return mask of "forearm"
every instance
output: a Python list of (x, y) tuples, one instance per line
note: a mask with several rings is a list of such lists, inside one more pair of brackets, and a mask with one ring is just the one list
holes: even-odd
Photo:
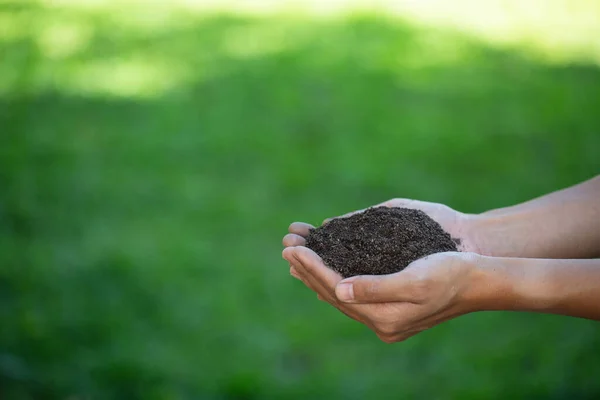
[(469, 225), (470, 235), (474, 236), (480, 253), (484, 255), (506, 257), (559, 258), (587, 258), (600, 256), (600, 176), (577, 185), (515, 206), (489, 211), (482, 214), (469, 217)]
[(557, 314), (600, 320), (600, 259), (580, 260), (563, 260), (481, 257), (475, 270), (469, 298), (475, 310), (495, 310), (528, 311)]

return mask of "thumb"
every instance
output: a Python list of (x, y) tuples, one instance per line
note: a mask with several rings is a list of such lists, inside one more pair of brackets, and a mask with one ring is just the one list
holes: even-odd
[(410, 274), (402, 272), (389, 275), (371, 275), (357, 276), (345, 279), (339, 282), (336, 286), (335, 290), (336, 296), (340, 301), (348, 303), (364, 303), (403, 302), (414, 302), (414, 297), (410, 295), (414, 290), (414, 280)]

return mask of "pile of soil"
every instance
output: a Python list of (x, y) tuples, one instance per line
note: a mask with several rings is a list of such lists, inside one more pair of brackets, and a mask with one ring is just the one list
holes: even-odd
[(379, 275), (395, 273), (402, 270), (413, 261), (434, 253), (449, 251), (457, 251), (456, 243), (446, 231), (435, 221), (422, 211), (404, 208), (375, 207), (348, 217), (334, 219), (316, 229), (312, 229), (307, 237), (305, 246), (313, 250), (322, 258), (325, 264), (345, 277), (360, 275)]

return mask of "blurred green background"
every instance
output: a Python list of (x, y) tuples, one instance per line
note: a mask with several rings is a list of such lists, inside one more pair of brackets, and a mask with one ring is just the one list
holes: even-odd
[(598, 323), (566, 317), (496, 312), (465, 316), (392, 346), (381, 343), (372, 332), (331, 308), (288, 274), (288, 266), (281, 258), (281, 239), (294, 219), (318, 224), (322, 219), (399, 196), (444, 203), (469, 213), (509, 205), (585, 180), (600, 171), (600, 6), (599, 1), (377, 2), (172, 1), (45, 1), (0, 1), (0, 399), (259, 399), (508, 398), (591, 399), (600, 397), (600, 328)]

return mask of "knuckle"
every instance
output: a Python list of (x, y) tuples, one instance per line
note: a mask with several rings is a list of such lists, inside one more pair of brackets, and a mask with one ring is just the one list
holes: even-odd
[(362, 284), (356, 285), (354, 286), (359, 288), (359, 292), (358, 295), (363, 297), (367, 299), (372, 299), (376, 297), (379, 291), (379, 284), (377, 280), (370, 280), (368, 281), (363, 281)]
[(283, 238), (282, 242), (285, 247), (290, 246), (293, 244), (295, 236), (293, 234), (289, 233), (283, 237)]
[(371, 298), (371, 292), (370, 283), (361, 278), (358, 278), (354, 280), (352, 285), (353, 289), (354, 296), (356, 300), (363, 300)]
[(297, 222), (292, 222), (288, 227), (288, 232), (291, 233), (295, 233), (300, 230), (301, 230), (301, 224), (300, 224)]

